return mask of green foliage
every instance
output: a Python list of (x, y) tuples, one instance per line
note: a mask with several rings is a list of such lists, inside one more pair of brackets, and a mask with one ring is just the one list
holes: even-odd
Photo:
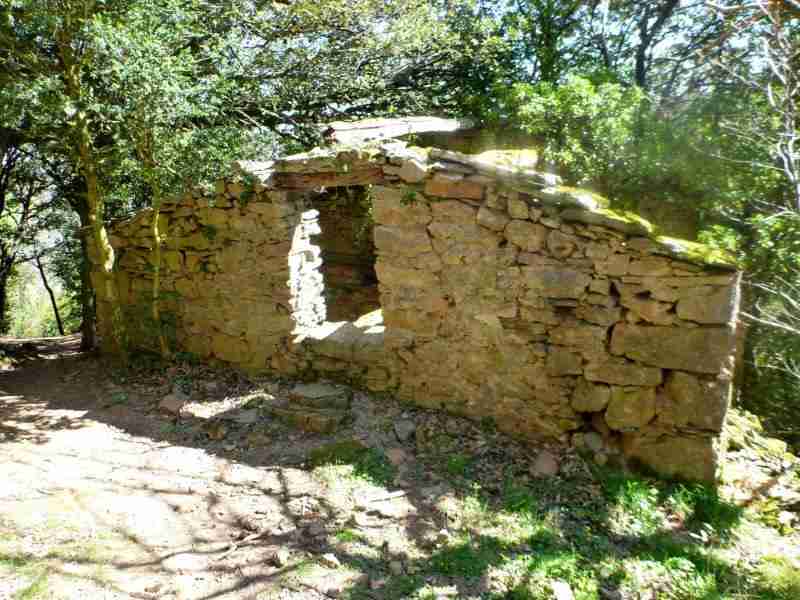
[[(23, 264), (18, 267), (15, 277), (10, 281), (8, 300), (11, 312), (8, 334), (14, 337), (47, 337), (59, 335), (50, 300), (42, 285), (38, 271), (29, 264)], [(59, 285), (54, 290), (66, 333), (75, 332), (80, 326), (80, 308), (75, 299)]]
[(535, 84), (517, 84), (512, 88), (510, 100), (516, 108), (515, 112), (519, 123), (526, 131), (545, 140), (545, 158), (563, 166), (569, 180), (575, 183), (599, 185), (604, 192), (613, 194), (628, 177), (635, 166), (636, 146), (636, 124), (647, 109), (646, 99), (639, 89), (614, 83), (596, 83), (585, 77), (572, 76), (561, 86), (546, 82)]
[(364, 536), (359, 532), (355, 530), (351, 529), (343, 529), (336, 533), (334, 537), (340, 543), (352, 543), (357, 542), (362, 540)]
[(503, 508), (510, 512), (525, 515), (532, 517), (537, 515), (540, 511), (540, 504), (536, 497), (529, 488), (517, 485), (511, 480), (507, 479), (504, 484), (502, 496)]
[(217, 233), (217, 228), (212, 225), (206, 225), (202, 227), (202, 232), (203, 236), (207, 239), (212, 242), (216, 239)]
[(453, 477), (464, 477), (467, 473), (471, 463), (470, 457), (457, 453), (455, 453), (447, 457), (445, 468), (448, 474)]
[(406, 206), (413, 205), (417, 200), (417, 194), (416, 190), (412, 189), (406, 189), (403, 194), (400, 200), (402, 206)]
[(108, 406), (114, 406), (126, 404), (128, 400), (128, 394), (124, 392), (114, 392), (110, 397), (106, 404)]
[(663, 516), (658, 509), (658, 502), (659, 498), (658, 489), (652, 484), (640, 479), (632, 479), (620, 472), (609, 471), (604, 481), (606, 497), (612, 506), (616, 508), (619, 518), (625, 521), (626, 526), (637, 533), (653, 533), (663, 524)]

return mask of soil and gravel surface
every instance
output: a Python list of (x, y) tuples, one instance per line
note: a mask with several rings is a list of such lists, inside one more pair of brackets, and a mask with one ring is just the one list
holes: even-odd
[[(268, 417), (257, 403), (286, 397), (294, 384), (275, 380), (253, 381), (189, 366), (154, 373), (118, 374), (96, 357), (79, 353), (77, 337), (2, 342), (16, 362), (0, 373), (0, 538), (5, 556), (27, 557), (47, 572), (47, 589), (58, 598), (319, 598), (339, 595), (355, 585), (380, 590), (382, 573), (413, 561), (419, 545), (447, 530), (447, 517), (438, 508), (452, 488), (415, 459), (414, 434), (420, 417), (389, 400), (377, 400), (355, 393), (351, 422), (332, 435), (304, 433)], [(343, 440), (346, 447), (378, 449), (378, 478), (313, 468), (308, 459), (314, 450)], [(375, 549), (369, 574), (347, 565), (346, 552), (333, 553), (336, 534), (341, 538), (356, 537)], [(0, 599), (12, 596), (38, 575), (34, 566), (31, 573), (17, 578), (0, 576)], [(459, 431), (459, 450), (487, 444), (481, 435), (470, 441), (469, 427), (454, 419), (449, 428)], [(177, 415), (160, 410), (158, 403), (176, 391), (183, 405)], [(520, 462), (530, 459), (529, 451), (515, 445)], [(447, 417), (427, 428), (447, 428)]]
[[(553, 527), (549, 543), (554, 548), (584, 536), (594, 522), (603, 532), (601, 551), (621, 564), (634, 548), (627, 534), (613, 534), (616, 518), (588, 459), (567, 448), (524, 446), (502, 436), (486, 425), (402, 406), (393, 400), (340, 389), (352, 399), (347, 421), (332, 434), (305, 433), (275, 418), (270, 406), (285, 404), (297, 390), (297, 382), (251, 378), (194, 365), (178, 364), (165, 369), (118, 370), (96, 356), (78, 352), (79, 338), (68, 337), (36, 340), (0, 340), (4, 352), (0, 372), (0, 598), (266, 599), (504, 597), (514, 573), (496, 568), (500, 555), (511, 567), (518, 558), (530, 559), (537, 526), (529, 516), (538, 510)], [(610, 579), (589, 583), (596, 595), (578, 597), (635, 598)], [(492, 508), (491, 499), (508, 491), (509, 480), (517, 491), (530, 483), (538, 491), (503, 496), (508, 515)], [(664, 517), (664, 530), (694, 544), (679, 518), (672, 514)], [(774, 554), (796, 552), (796, 547), (776, 536)], [(488, 518), (503, 537), (486, 528)]]

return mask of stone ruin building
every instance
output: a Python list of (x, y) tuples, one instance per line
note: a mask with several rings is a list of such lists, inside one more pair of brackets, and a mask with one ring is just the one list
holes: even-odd
[[(242, 162), (212, 191), (195, 190), (162, 206), (159, 216), (167, 235), (162, 248), (162, 311), (176, 350), (253, 372), (268, 372), (305, 379), (341, 380), (372, 391), (389, 393), (409, 403), (494, 422), (499, 429), (520, 438), (567, 440), (572, 432), (597, 430), (628, 457), (664, 475), (713, 482), (720, 457), (720, 434), (731, 394), (740, 275), (734, 266), (698, 244), (657, 236), (652, 225), (635, 215), (608, 210), (604, 199), (588, 191), (560, 186), (559, 178), (541, 171), (534, 151), (497, 151), (469, 154), (383, 138), (366, 143), (340, 144), (267, 162)], [(135, 348), (154, 347), (146, 326), (152, 285), (150, 210), (114, 226), (111, 241), (118, 254), (117, 277)]]

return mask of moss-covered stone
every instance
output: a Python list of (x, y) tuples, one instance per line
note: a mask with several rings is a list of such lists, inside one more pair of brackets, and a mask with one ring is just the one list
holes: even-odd
[(720, 267), (732, 270), (736, 269), (737, 263), (736, 258), (730, 254), (722, 250), (711, 247), (705, 244), (663, 236), (655, 236), (653, 239), (671, 256), (688, 262)]

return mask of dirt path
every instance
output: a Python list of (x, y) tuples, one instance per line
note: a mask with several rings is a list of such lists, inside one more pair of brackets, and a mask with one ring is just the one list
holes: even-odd
[(337, 522), (330, 514), (337, 504), (352, 508), (352, 489), (343, 491), (336, 485), (324, 485), (302, 469), (266, 463), (256, 466), (216, 455), (213, 448), (172, 443), (164, 439), (172, 423), (152, 410), (152, 399), (142, 395), (111, 406), (102, 367), (96, 360), (76, 353), (76, 339), (39, 341), (23, 367), (0, 375), (0, 557), (17, 576), (0, 576), (0, 599), (46, 588), (45, 597), (70, 598), (316, 598), (346, 586), (353, 573), (341, 569), (332, 577), (307, 577), (300, 586), (291, 584), (292, 571), (302, 566), (316, 540), (307, 531), (324, 532)]
[[(295, 383), (283, 381), (243, 381), (230, 373), (174, 368), (147, 377), (116, 373), (96, 357), (79, 353), (77, 337), (20, 341), (0, 338), (0, 345), (22, 359), (0, 371), (0, 598), (172, 598), (184, 600), (250, 598), (407, 597), (382, 591), (388, 578), (421, 586), (424, 578), (412, 574), (423, 569), (432, 544), (446, 532), (448, 517), (442, 506), (453, 499), (453, 488), (431, 469), (416, 460), (413, 414), (392, 401), (354, 393), (350, 420), (332, 435), (305, 433), (243, 405), (254, 397), (286, 398)], [(426, 430), (446, 439), (446, 428), (457, 432), (444, 450), (460, 471), (465, 469), (461, 450), (479, 449), (512, 465), (514, 450), (492, 454), (477, 425), (433, 414)], [(158, 409), (159, 401), (180, 386), (190, 390), (180, 418)], [(486, 588), (446, 578), (444, 597), (477, 598)], [(487, 470), (498, 486), (504, 472), (493, 461)], [(412, 427), (399, 437), (395, 427), (399, 419)], [(518, 459), (527, 461), (527, 452), (516, 446)], [(417, 429), (417, 444), (424, 438), (425, 426)]]

